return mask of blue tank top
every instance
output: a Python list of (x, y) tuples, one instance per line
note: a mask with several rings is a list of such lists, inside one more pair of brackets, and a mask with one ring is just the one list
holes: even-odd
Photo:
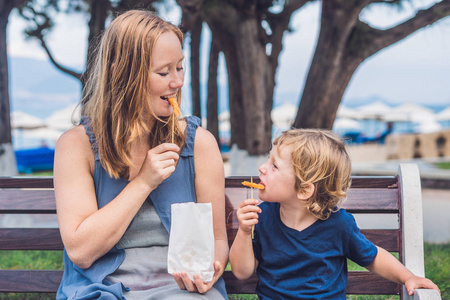
[[(114, 272), (123, 261), (125, 254), (124, 250), (115, 246), (107, 253), (96, 261), (88, 269), (82, 269), (71, 262), (64, 249), (64, 274), (57, 293), (57, 299), (124, 299), (122, 293), (125, 288), (121, 283), (113, 284), (105, 278)], [(171, 204), (185, 202), (196, 202), (195, 187), (194, 148), (195, 133), (201, 119), (191, 116), (186, 118), (187, 125), (185, 133), (186, 141), (181, 151), (179, 160), (175, 171), (154, 190), (149, 195), (166, 230), (170, 233), (171, 215)], [(93, 176), (97, 201), (99, 209), (105, 206), (117, 196), (130, 181), (121, 178), (117, 179), (110, 176), (100, 163), (96, 140), (87, 117), (82, 117), (80, 123), (84, 125), (95, 155), (95, 167)], [(224, 281), (221, 277), (214, 286), (222, 295), (224, 299), (228, 299), (226, 293)]]

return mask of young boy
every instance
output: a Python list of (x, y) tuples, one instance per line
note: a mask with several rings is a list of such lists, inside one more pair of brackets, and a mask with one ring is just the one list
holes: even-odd
[[(237, 210), (239, 229), (230, 252), (230, 260), (233, 274), (239, 279), (246, 279), (256, 271), (259, 279), (256, 290), (260, 299), (345, 299), (347, 282), (347, 258), (387, 279), (404, 284), (411, 295), (415, 288), (439, 289), (432, 281), (414, 275), (386, 250), (376, 246), (361, 234), (352, 215), (339, 207), (350, 185), (351, 163), (345, 146), (341, 139), (330, 131), (297, 129), (287, 131), (275, 140), (268, 161), (259, 167), (261, 184), (266, 188), (259, 191), (259, 198), (264, 202), (257, 206), (258, 200), (248, 199), (242, 202)], [(254, 239), (251, 238), (254, 225)]]

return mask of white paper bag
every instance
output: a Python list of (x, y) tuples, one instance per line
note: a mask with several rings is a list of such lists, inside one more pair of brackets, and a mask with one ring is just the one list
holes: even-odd
[(168, 254), (168, 274), (186, 272), (191, 280), (193, 280), (193, 275), (198, 274), (204, 282), (208, 282), (212, 281), (214, 273), (214, 239), (212, 209), (211, 203), (199, 203), (190, 202), (186, 203), (171, 204), (171, 225)]

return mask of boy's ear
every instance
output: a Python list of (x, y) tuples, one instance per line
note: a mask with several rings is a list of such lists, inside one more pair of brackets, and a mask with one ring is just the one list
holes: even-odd
[(304, 188), (304, 190), (303, 191), (299, 191), (297, 192), (297, 196), (299, 200), (306, 200), (308, 199), (314, 194), (315, 188), (314, 184), (310, 183)]

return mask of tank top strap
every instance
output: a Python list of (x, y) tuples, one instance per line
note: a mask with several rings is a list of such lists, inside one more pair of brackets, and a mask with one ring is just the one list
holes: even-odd
[(95, 160), (99, 160), (98, 149), (97, 141), (91, 126), (91, 122), (89, 118), (86, 116), (82, 116), (80, 120), (80, 124), (84, 126), (87, 135), (88, 135), (90, 143), (91, 143), (91, 148), (95, 155)]
[(198, 117), (194, 116), (188, 116), (186, 119), (187, 124), (185, 134), (185, 140), (186, 138), (185, 144), (180, 154), (185, 157), (193, 156), (194, 154), (194, 147), (195, 135), (197, 128), (201, 125), (201, 121)]

